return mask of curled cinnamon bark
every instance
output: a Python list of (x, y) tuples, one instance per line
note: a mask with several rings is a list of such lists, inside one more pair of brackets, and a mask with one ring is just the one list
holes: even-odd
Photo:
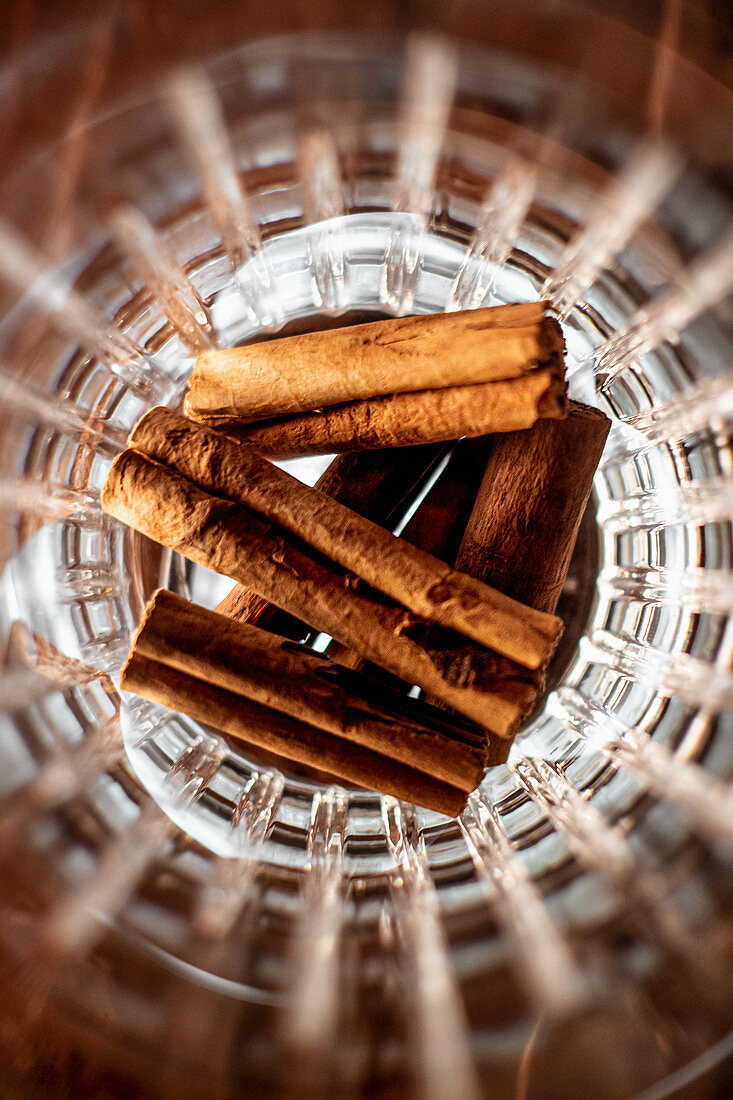
[(354, 589), (352, 579), (310, 555), (276, 528), (235, 502), (208, 493), (175, 471), (134, 450), (127, 450), (114, 461), (103, 491), (103, 507), (113, 516), (196, 562), (249, 586), (257, 593), (412, 684), (416, 684), (452, 708), (504, 736), (517, 727), (524, 709), (514, 690), (489, 694), (471, 687), (453, 687), (445, 679), (434, 659), (404, 631), (417, 620), (404, 609), (386, 606)]
[[(348, 753), (351, 744), (360, 745), (468, 791), (479, 785), (486, 762), (486, 738), (464, 726), (448, 723), (440, 711), (423, 708), (404, 709), (397, 714), (364, 693), (368, 685), (352, 676), (347, 689), (339, 672), (327, 659), (250, 625), (239, 623), (194, 605), (165, 590), (158, 590), (149, 602), (144, 617), (136, 635), (128, 661), (142, 657), (170, 667), (201, 681), (326, 731), (345, 741), (343, 752)], [(125, 687), (128, 673), (123, 668), (121, 683)]]
[(240, 442), (253, 446), (270, 457), (279, 459), (297, 456), (358, 451), (379, 448), (410, 446), (530, 428), (538, 418), (563, 418), (566, 402), (560, 358), (552, 368), (537, 370), (517, 379), (378, 397), (326, 407), (318, 411), (244, 424), (238, 419), (218, 417), (214, 425)]
[(185, 414), (217, 425), (226, 420), (265, 418), (313, 410), (329, 405), (382, 395), (467, 385), (520, 377), (544, 365), (564, 349), (559, 324), (547, 315), (547, 303), (537, 302), (418, 317), (404, 317), (333, 330), (308, 333), (266, 343), (207, 352), (198, 357), (188, 387), (184, 407)]
[(598, 465), (610, 427), (610, 420), (596, 408), (570, 401), (567, 419), (561, 422), (545, 420), (537, 423), (530, 431), (495, 437), (483, 480), (457, 556), (456, 566), (522, 602), (549, 613), (554, 612), (566, 577), (580, 523), (592, 488), (593, 476)]
[[(607, 417), (596, 409), (571, 401), (567, 419), (561, 422), (542, 421), (528, 431), (494, 436), (485, 453), (485, 470), (456, 559), (457, 566), (524, 602), (548, 612), (554, 612), (567, 574), (577, 534), (592, 488), (592, 481), (611, 425)], [(411, 633), (433, 656), (445, 677), (456, 686), (470, 684), (488, 691), (500, 690), (510, 682), (524, 688), (525, 716), (529, 714), (545, 683), (545, 670), (529, 672), (502, 658), (432, 626), (411, 629)], [(446, 522), (429, 507), (417, 536), (423, 537), (433, 518), (440, 529)], [(489, 763), (501, 762), (497, 745), (492, 746)], [(433, 536), (434, 546), (440, 547), (438, 536)], [(506, 739), (504, 757), (511, 743)]]
[[(145, 414), (131, 432), (129, 443), (133, 449), (180, 473), (188, 482), (221, 500), (229, 500), (252, 510), (396, 601), (413, 614), (454, 630), (532, 670), (548, 662), (563, 629), (560, 620), (521, 604), (396, 537), (323, 494), (304, 485), (257, 454), (231, 440), (168, 409), (158, 407)], [(124, 454), (114, 462), (103, 496), (103, 506), (114, 503), (115, 469), (124, 462)]]
[(465, 806), (468, 793), (416, 769), (389, 759), (359, 745), (351, 744), (346, 754), (339, 738), (221, 688), (205, 682), (160, 662), (134, 654), (125, 667), (124, 688), (152, 701), (185, 713), (196, 720), (216, 728), (247, 745), (305, 765), (317, 761), (319, 767), (336, 778), (368, 788), (375, 788), (394, 797), (410, 801), (450, 816), (457, 816)]
[[(567, 418), (561, 422), (540, 421), (528, 432), (512, 433), (495, 437), (478, 494), (455, 561), (458, 567), (534, 607), (549, 613), (554, 612), (570, 565), (576, 538), (591, 493), (593, 480), (611, 424), (600, 410), (571, 401)], [(440, 668), (446, 678), (457, 686), (469, 683), (498, 691), (506, 675), (516, 675), (511, 662), (499, 658), (494, 675), (490, 661), (476, 667), (477, 657), (473, 647), (459, 643), (452, 658), (448, 653)], [(530, 689), (525, 717), (545, 685), (545, 669), (537, 670), (524, 678)]]
[[(411, 496), (439, 459), (444, 449), (440, 443), (422, 447), (398, 448), (361, 454), (349, 454), (337, 456), (316, 482), (317, 489), (376, 523), (391, 528), (404, 512)], [(273, 632), (298, 640), (304, 639), (310, 630), (307, 626), (276, 608), (244, 586), (236, 585), (217, 607), (217, 611), (240, 621), (254, 623)]]

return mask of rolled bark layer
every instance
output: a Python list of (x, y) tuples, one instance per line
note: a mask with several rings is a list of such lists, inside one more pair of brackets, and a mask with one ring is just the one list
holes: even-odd
[(450, 725), (437, 713), (428, 717), (425, 708), (395, 714), (372, 697), (365, 697), (366, 681), (351, 680), (352, 689), (361, 686), (361, 694), (346, 689), (330, 674), (335, 671), (326, 658), (298, 647), (256, 627), (233, 621), (161, 589), (151, 598), (133, 643), (130, 660), (141, 656), (323, 730), (351, 744), (359, 744), (468, 791), (475, 789), (483, 775), (486, 759), (486, 738)]
[(101, 495), (104, 509), (110, 514), (189, 559), (243, 583), (264, 598), (338, 640), (367, 659), (388, 669), (409, 683), (417, 684), (436, 698), (502, 736), (510, 734), (522, 719), (523, 708), (514, 690), (493, 694), (448, 684), (431, 656), (404, 632), (417, 621), (408, 611), (384, 605), (354, 590), (354, 578), (346, 576), (293, 545), (282, 532), (234, 501), (211, 495), (180, 474), (134, 450), (127, 450), (114, 461)]
[(131, 432), (129, 443), (135, 450), (180, 473), (190, 483), (219, 498), (234, 501), (259, 514), (396, 601), (413, 614), (454, 630), (534, 670), (546, 664), (558, 641), (563, 626), (558, 619), (518, 603), (472, 577), (455, 570), (314, 489), (307, 487), (257, 454), (230, 439), (161, 406), (146, 413)]
[(519, 601), (553, 614), (566, 577), (580, 523), (591, 492), (594, 473), (598, 465), (610, 427), (610, 421), (600, 410), (570, 401), (567, 419), (561, 422), (541, 420), (529, 432), (513, 433), (496, 437), (457, 558), (456, 566)]
[(546, 302), (536, 302), (425, 316), (399, 318), (334, 330), (309, 333), (255, 345), (206, 352), (198, 357), (188, 385), (184, 407), (185, 414), (217, 424), (222, 418), (254, 419), (284, 415), (375, 396), (517, 378), (541, 366), (564, 349), (559, 324), (546, 314)]
[[(386, 527), (391, 527), (406, 509), (409, 501), (445, 449), (439, 443), (424, 447), (398, 448), (361, 454), (350, 454), (337, 456), (316, 482), (317, 489), (369, 519)], [(217, 607), (218, 612), (240, 621), (254, 623), (277, 634), (301, 640), (307, 636), (310, 629), (241, 585), (236, 585)]]
[(561, 366), (559, 362), (556, 368), (539, 369), (517, 379), (378, 397), (331, 406), (316, 411), (245, 424), (239, 419), (221, 417), (210, 424), (241, 442), (254, 447), (270, 457), (278, 459), (317, 454), (351, 452), (378, 448), (401, 447), (528, 429), (540, 418), (560, 419), (565, 415), (566, 399)]
[(135, 654), (125, 667), (123, 687), (151, 701), (181, 712), (248, 745), (306, 765), (317, 762), (317, 766), (335, 777), (362, 787), (372, 788), (454, 817), (464, 808), (467, 797), (466, 792), (408, 766), (400, 764), (359, 745), (350, 745), (348, 753), (343, 752), (343, 743), (339, 738), (205, 682), (162, 663)]

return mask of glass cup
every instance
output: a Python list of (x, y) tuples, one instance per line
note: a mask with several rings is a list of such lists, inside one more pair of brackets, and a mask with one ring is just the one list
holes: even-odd
[[(687, 69), (669, 92), (664, 136), (609, 86), (610, 63), (593, 82), (521, 51), (419, 35), (403, 39), (347, 34), (297, 35), (241, 45), (200, 67), (174, 71), (80, 120), (64, 141), (23, 156), (3, 183), (2, 446), (3, 777), (2, 1031), (9, 1086), (26, 1096), (107, 1095), (370, 1095), (576, 1097), (658, 1096), (718, 1065), (730, 1046), (731, 735), (731, 331), (728, 293), (733, 281), (728, 182), (705, 142), (733, 119), (725, 90)], [(561, 604), (567, 635), (550, 689), (502, 767), (491, 769), (458, 822), (366, 791), (326, 784), (258, 757), (190, 719), (116, 691), (115, 681), (146, 599), (159, 584), (213, 607), (232, 583), (153, 545), (101, 512), (98, 491), (133, 422), (152, 403), (178, 404), (197, 351), (358, 318), (534, 300), (547, 294), (564, 321), (571, 395), (601, 407), (614, 421)], [(709, 93), (695, 129), (678, 105), (689, 91)], [(286, 464), (312, 484), (328, 459)], [(74, 42), (57, 42), (59, 70), (68, 70)]]

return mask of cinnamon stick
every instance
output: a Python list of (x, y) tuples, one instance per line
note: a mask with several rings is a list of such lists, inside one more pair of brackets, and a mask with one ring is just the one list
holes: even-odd
[(125, 688), (147, 699), (187, 714), (195, 720), (211, 726), (250, 746), (305, 765), (313, 763), (336, 778), (364, 787), (378, 789), (397, 798), (410, 801), (453, 817), (457, 816), (465, 806), (467, 793), (416, 769), (386, 758), (360, 745), (350, 744), (346, 753), (339, 738), (156, 661), (134, 654), (125, 667)]
[(391, 529), (405, 511), (411, 498), (447, 450), (444, 445), (437, 443), (419, 447), (394, 448), (363, 454), (343, 454), (336, 457), (315, 484), (315, 488), (364, 517)]
[[(566, 577), (578, 532), (592, 488), (592, 482), (611, 423), (599, 410), (571, 401), (567, 419), (561, 422), (540, 421), (529, 431), (493, 436), (484, 475), (456, 559), (456, 565), (508, 594), (546, 612), (554, 612)], [(487, 690), (500, 690), (507, 679), (523, 681), (528, 691), (525, 717), (545, 683), (545, 670), (528, 673), (512, 663), (455, 637), (453, 649), (446, 643), (445, 632), (437, 639), (435, 627), (425, 627), (415, 636), (439, 664), (444, 675), (457, 686), (469, 684)], [(501, 762), (499, 743), (492, 746), (489, 764)], [(504, 759), (511, 743), (506, 739)]]
[(497, 436), (457, 558), (457, 567), (523, 602), (550, 614), (555, 610), (569, 566), (577, 533), (592, 487), (593, 477), (602, 453), (611, 423), (600, 410), (570, 401), (567, 419), (561, 422), (540, 420), (530, 431)]
[(129, 448), (114, 461), (102, 492), (102, 505), (109, 514), (194, 561), (249, 586), (258, 594), (333, 637), (465, 715), (505, 737), (516, 728), (526, 708), (526, 698), (515, 684), (496, 694), (449, 685), (430, 655), (404, 631), (418, 620), (404, 609), (385, 606), (353, 589), (353, 579), (309, 555), (274, 527), (234, 501), (211, 495), (175, 471)]
[[(439, 443), (427, 446), (404, 448), (360, 454), (349, 454), (337, 456), (316, 482), (317, 489), (376, 523), (391, 528), (405, 510), (409, 500), (440, 457), (443, 448)], [(241, 585), (236, 585), (215, 610), (239, 621), (254, 623), (275, 633), (300, 640), (307, 636), (310, 629)]]
[(232, 418), (218, 417), (214, 426), (241, 442), (253, 446), (270, 457), (279, 459), (298, 456), (409, 446), (530, 428), (538, 418), (563, 418), (565, 407), (565, 388), (559, 361), (555, 368), (538, 370), (517, 379), (376, 397), (327, 407), (318, 411), (251, 423)]
[[(239, 623), (194, 605), (161, 588), (151, 599), (133, 642), (129, 661), (141, 656), (279, 712), (335, 735), (341, 740), (366, 747), (466, 791), (476, 788), (483, 775), (486, 757), (486, 737), (448, 724), (438, 710), (396, 714), (363, 695), (346, 689), (339, 679), (339, 671), (324, 657), (247, 624)], [(126, 668), (122, 669), (121, 686), (126, 686)]]
[[(457, 565), (519, 599), (549, 613), (554, 612), (566, 577), (578, 532), (592, 488), (593, 479), (611, 423), (601, 411), (571, 401), (567, 419), (561, 422), (540, 421), (529, 431), (495, 437), (483, 480), (457, 556)], [(477, 671), (474, 647), (458, 644), (453, 658), (448, 654), (441, 667), (444, 676), (457, 686), (470, 682), (487, 690), (499, 690), (512, 662), (501, 662), (494, 679), (490, 662)], [(525, 679), (532, 684), (534, 699), (545, 688), (546, 670), (539, 670)]]
[(324, 332), (314, 332), (261, 344), (205, 352), (197, 358), (183, 405), (186, 415), (218, 425), (222, 420), (273, 417), (381, 395), (467, 385), (520, 377), (546, 364), (564, 351), (560, 325), (546, 314), (547, 302), (537, 302), (418, 317), (403, 317)]
[[(181, 473), (191, 485), (255, 511), (400, 604), (414, 615), (457, 631), (532, 670), (541, 667), (550, 658), (562, 630), (561, 621), (523, 605), (463, 573), (454, 570), (316, 490), (305, 486), (249, 449), (168, 409), (158, 407), (147, 412), (132, 430), (129, 443), (135, 450)], [(103, 496), (103, 506), (114, 505), (115, 470), (125, 461), (125, 454), (114, 462)], [(135, 509), (132, 492), (127, 494), (127, 504)]]
[(481, 483), (493, 442), (492, 438), (463, 439), (457, 443), (444, 469), (400, 533), (403, 539), (449, 564), (453, 565)]
[[(449, 564), (453, 564), (482, 479), (491, 445), (490, 437), (458, 441), (444, 468), (400, 533), (401, 538)], [(366, 664), (359, 655), (332, 641), (325, 652), (329, 657), (343, 666), (356, 670), (364, 670)], [(373, 665), (366, 670), (370, 676), (375, 676), (383, 680), (388, 674)]]

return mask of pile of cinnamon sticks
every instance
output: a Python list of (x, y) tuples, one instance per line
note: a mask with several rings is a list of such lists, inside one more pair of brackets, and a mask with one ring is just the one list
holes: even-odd
[[(239, 583), (214, 613), (160, 590), (150, 601), (122, 676), (122, 687), (189, 714), (267, 753), (455, 816), (490, 765), (505, 760), (513, 736), (533, 706), (563, 627), (553, 613), (609, 424), (599, 412), (566, 402), (561, 331), (541, 303), (427, 317), (383, 321), (205, 354), (196, 362), (182, 414), (158, 407), (141, 418), (109, 473), (102, 497), (107, 512), (159, 542)], [(315, 489), (304, 486), (267, 458), (343, 450)], [(442, 444), (461, 436), (479, 436), (459, 442), (399, 539), (389, 532), (447, 453)], [(315, 630), (333, 637), (325, 658), (304, 645)], [(420, 701), (407, 695), (412, 686), (422, 689)]]

